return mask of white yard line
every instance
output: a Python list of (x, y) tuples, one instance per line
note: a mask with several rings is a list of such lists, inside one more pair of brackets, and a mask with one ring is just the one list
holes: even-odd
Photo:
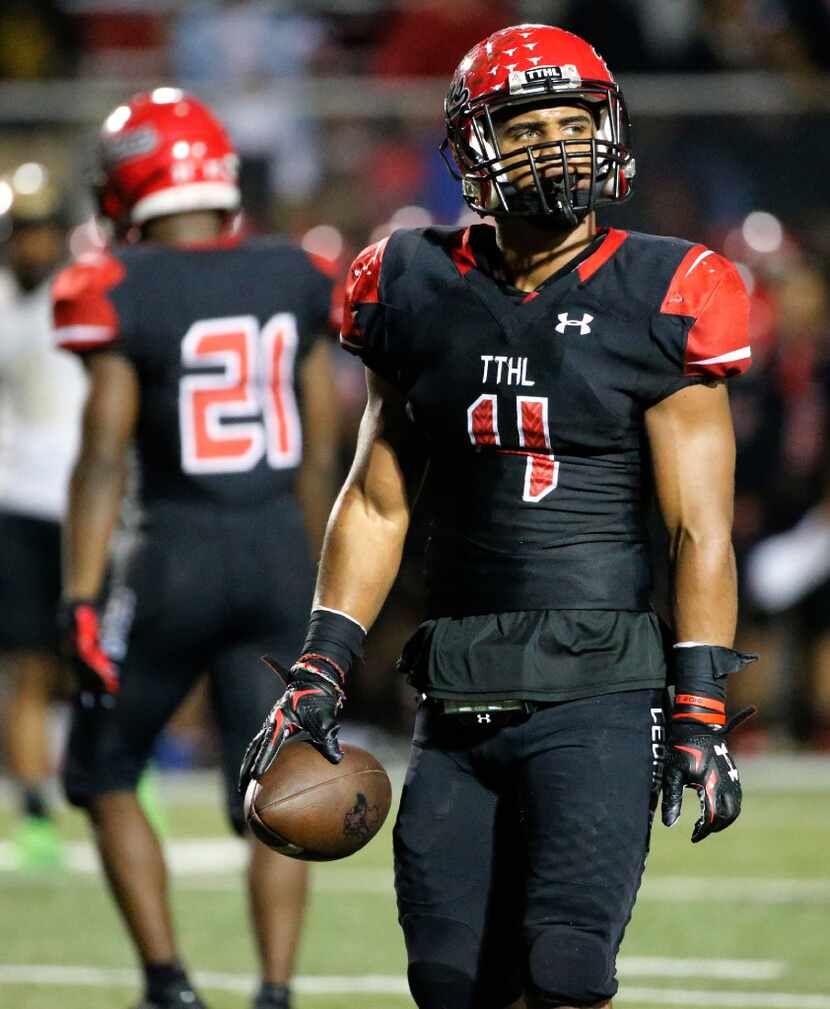
[(775, 992), (748, 992), (707, 990), (659, 989), (624, 987), (615, 998), (614, 1003), (638, 1003), (662, 1007), (679, 1006), (684, 1008), (704, 1006), (716, 1009), (830, 1009), (830, 996)]
[(780, 961), (757, 960), (751, 959), (723, 959), (619, 956), (617, 962), (620, 976), (624, 978), (636, 976), (659, 977), (693, 977), (699, 979), (767, 981), (781, 978), (787, 972), (787, 963)]
[[(740, 756), (739, 762), (745, 793), (779, 792), (794, 793), (827, 793), (830, 789), (830, 756), (815, 754), (779, 754), (758, 757)], [(209, 803), (220, 809), (222, 801), (222, 789), (219, 773), (215, 770), (197, 770), (193, 771), (167, 771), (156, 775), (162, 800), (181, 805), (198, 805)], [(399, 794), (407, 759), (407, 743), (398, 741), (380, 748), (373, 740), (363, 739), (354, 734), (353, 741), (372, 750), (384, 763), (392, 779), (395, 796)], [(18, 801), (17, 791), (6, 775), (0, 775), (0, 808), (15, 809)], [(49, 792), (58, 808), (63, 808), (64, 801), (55, 782)]]
[[(642, 902), (711, 902), (740, 900), (745, 903), (762, 904), (796, 903), (809, 904), (830, 904), (830, 878), (698, 877), (655, 876), (647, 873), (638, 900)], [(244, 843), (233, 837), (188, 839), (167, 842), (165, 846), (172, 873), (182, 888), (212, 890), (234, 889), (239, 885), (236, 877), (246, 864), (247, 849)], [(347, 863), (314, 868), (314, 886), (322, 892), (392, 893), (392, 871), (382, 868), (352, 867)], [(72, 875), (91, 876), (97, 880), (99, 871), (98, 856), (89, 841), (75, 841), (65, 845), (66, 866)], [(15, 852), (11, 842), (3, 841), (0, 845), (0, 873), (16, 870)], [(57, 883), (62, 877), (55, 875), (49, 877)], [(8, 877), (3, 884), (12, 882)]]
[[(746, 992), (705, 989), (661, 989), (624, 986), (615, 1001), (662, 1006), (705, 1006), (726, 1009), (830, 1009), (830, 996), (763, 991)], [(112, 986), (135, 987), (139, 981), (138, 971), (128, 969), (48, 965), (8, 965), (0, 965), (0, 985), (35, 985), (61, 987), (97, 987)], [(292, 984), (297, 992), (310, 995), (371, 994), (406, 996), (409, 992), (404, 977), (381, 975), (360, 976), (298, 976)], [(251, 975), (196, 971), (195, 978), (197, 984), (207, 990), (247, 993), (253, 991), (257, 980)], [(716, 961), (679, 961), (679, 970), (688, 969), (693, 963), (700, 972), (705, 965), (711, 977), (713, 964), (718, 969), (717, 978), (746, 978), (752, 961)], [(778, 965), (768, 961), (756, 961), (762, 972), (753, 975), (756, 980), (766, 980), (763, 970)], [(638, 958), (622, 958), (623, 974), (632, 974), (631, 967)], [(729, 974), (725, 969), (731, 965), (738, 968), (738, 974)], [(648, 965), (657, 966), (658, 962), (648, 957)], [(659, 966), (670, 966), (667, 960), (659, 961)]]
[[(20, 984), (69, 987), (95, 987), (112, 986), (137, 987), (140, 982), (139, 972), (131, 969), (48, 965), (0, 965), (0, 984)], [(375, 975), (360, 976), (298, 976), (291, 984), (297, 992), (316, 995), (335, 994), (408, 994), (406, 979), (402, 977)], [(194, 978), (196, 984), (207, 990), (239, 992), (245, 994), (253, 992), (258, 979), (250, 975), (195, 971)]]
[(762, 904), (794, 903), (821, 904), (830, 902), (830, 878), (800, 879), (796, 878), (740, 877), (717, 877), (697, 878), (666, 876), (650, 876), (647, 872), (637, 901), (670, 902), (674, 901), (693, 902), (741, 901), (745, 903)]

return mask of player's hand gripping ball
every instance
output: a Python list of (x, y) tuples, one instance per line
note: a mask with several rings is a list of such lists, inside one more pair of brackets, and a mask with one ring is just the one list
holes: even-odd
[(253, 738), (242, 761), (240, 781), (246, 820), (255, 836), (272, 849), (298, 859), (322, 861), (345, 857), (360, 849), (377, 833), (387, 816), (391, 801), (391, 785), (384, 769), (372, 755), (356, 747), (338, 744), (338, 716), (343, 701), (342, 676), (336, 664), (318, 654), (304, 654), (288, 671), (269, 656), (264, 660), (289, 686), (270, 711), (260, 732)]
[(337, 718), (345, 698), (342, 682), (343, 678), (336, 667), (322, 656), (305, 654), (288, 670), (275, 659), (265, 655), (262, 660), (287, 684), (287, 688), (268, 714), (260, 730), (249, 743), (241, 764), (239, 779), (239, 790), (244, 796), (252, 779), (261, 780), (273, 762), (285, 742), (301, 733), (331, 763), (336, 764), (343, 758), (337, 738), (339, 727)]
[(363, 847), (379, 830), (387, 816), (391, 802), (391, 784), (383, 767), (371, 754), (355, 746), (342, 744), (343, 759), (335, 765), (325, 759), (311, 743), (298, 737), (283, 743), (276, 758), (260, 780), (251, 779), (246, 792), (244, 805), (246, 820), (255, 836), (273, 850), (297, 859), (312, 861), (326, 861), (347, 857)]

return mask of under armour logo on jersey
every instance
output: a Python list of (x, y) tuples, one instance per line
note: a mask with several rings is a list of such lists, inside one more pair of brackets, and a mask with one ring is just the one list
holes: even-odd
[(729, 767), (728, 774), (730, 780), (737, 781), (739, 777), (739, 773), (736, 767), (732, 761), (726, 744), (716, 744), (714, 748), (716, 755), (723, 757)]
[(477, 714), (477, 720), (479, 724), (487, 724), (491, 723), (491, 716), (489, 713)]
[(578, 326), (580, 330), (580, 335), (585, 336), (591, 332), (590, 323), (594, 320), (593, 316), (587, 313), (583, 314), (582, 319), (570, 319), (567, 313), (558, 313), (558, 319), (559, 321), (555, 328), (557, 332), (564, 334), (568, 326)]

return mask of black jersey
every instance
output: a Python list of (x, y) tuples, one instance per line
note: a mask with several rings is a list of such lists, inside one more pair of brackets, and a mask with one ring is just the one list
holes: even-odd
[(470, 228), (399, 231), (358, 256), (348, 280), (342, 344), (405, 394), (410, 415), (429, 446), (428, 496), (433, 525), (428, 557), (430, 617), (457, 616), (530, 610), (649, 610), (651, 584), (645, 518), (650, 482), (644, 416), (649, 407), (688, 384), (740, 374), (749, 364), (748, 297), (733, 265), (707, 248), (674, 239), (611, 230), (601, 234), (588, 257), (519, 300), (484, 267), (482, 254), (494, 232), (485, 224)]
[(274, 239), (225, 240), (197, 248), (147, 243), (81, 259), (58, 276), (53, 293), (56, 336), (60, 346), (81, 354), (106, 348), (123, 355), (135, 366), (140, 385), (140, 410), (136, 441), (140, 465), (142, 500), (146, 508), (162, 503), (258, 504), (291, 491), (302, 454), (301, 403), (298, 369), (316, 339), (328, 329), (332, 282), (304, 252), (285, 241)]

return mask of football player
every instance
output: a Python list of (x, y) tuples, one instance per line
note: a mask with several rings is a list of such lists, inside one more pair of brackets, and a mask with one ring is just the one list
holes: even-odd
[[(77, 261), (57, 278), (52, 295), (58, 344), (83, 356), (91, 383), (84, 416), (80, 454), (72, 476), (66, 532), (62, 618), (80, 685), (65, 767), (65, 791), (90, 814), (107, 877), (147, 975), (143, 1009), (201, 1006), (179, 958), (168, 902), (165, 866), (158, 841), (136, 800), (135, 786), (160, 732), (202, 672), (207, 672), (221, 739), (229, 819), (240, 834), (245, 826), (235, 778), (245, 744), (276, 694), (273, 674), (255, 660), (266, 651), (295, 655), (311, 600), (313, 569), (308, 538), (319, 543), (332, 495), (330, 486), (336, 430), (327, 338), (332, 282), (304, 252), (282, 239), (244, 238), (235, 227), (240, 196), (236, 178), (236, 153), (207, 106), (175, 89), (160, 88), (116, 108), (103, 124), (100, 141), (102, 212), (132, 243)], [(306, 868), (257, 845), (250, 850), (249, 895), (263, 978), (255, 1009), (284, 1009), (305, 898)], [(144, 528), (126, 580), (135, 606), (125, 657), (117, 669), (100, 644), (98, 606), (111, 531), (121, 502), (130, 443), (137, 451)]]
[[(247, 750), (240, 785), (261, 777), (284, 739), (303, 730), (332, 761), (338, 761), (337, 722), (351, 665), (394, 580), (415, 496), (421, 487), (432, 518), (428, 616), (404, 651), (402, 666), (423, 696), (394, 836), (396, 889), (412, 994), (420, 1009), (503, 1009), (507, 1007), (608, 1007), (617, 989), (615, 960), (644, 866), (656, 796), (662, 782), (664, 823), (677, 821), (684, 787), (696, 789), (702, 804), (692, 841), (728, 827), (740, 813), (741, 789), (726, 737), (742, 715), (726, 719), (726, 679), (751, 658), (732, 650), (737, 598), (731, 534), (734, 441), (724, 380), (749, 366), (747, 294), (733, 265), (702, 244), (597, 227), (595, 209), (627, 198), (635, 172), (624, 98), (602, 59), (584, 40), (552, 26), (520, 25), (491, 34), (462, 58), (445, 101), (447, 148), (471, 208), (496, 224), (397, 231), (357, 257), (348, 280), (342, 344), (366, 362), (369, 396), (353, 467), (329, 520), (308, 635), (286, 691)], [(665, 649), (652, 605), (645, 514), (653, 489), (671, 536), (675, 647)], [(675, 682), (674, 706), (667, 714), (663, 701), (667, 680)]]
[(66, 212), (64, 196), (44, 165), (32, 162), (22, 164), (0, 180), (0, 226), (6, 230), (4, 248), (8, 265), (9, 292), (0, 309), (0, 550), (0, 650), (15, 678), (4, 720), (9, 769), (20, 789), (22, 815), (14, 836), (19, 861), (26, 869), (60, 865), (61, 843), (52, 820), (45, 785), (52, 772), (48, 724), (50, 699), (59, 683), (58, 638), (54, 615), (60, 595), (60, 524), (64, 515), (68, 478), (78, 447), (81, 411), (86, 390), (83, 369), (71, 355), (54, 348), (51, 333), (50, 282), (66, 255)]

